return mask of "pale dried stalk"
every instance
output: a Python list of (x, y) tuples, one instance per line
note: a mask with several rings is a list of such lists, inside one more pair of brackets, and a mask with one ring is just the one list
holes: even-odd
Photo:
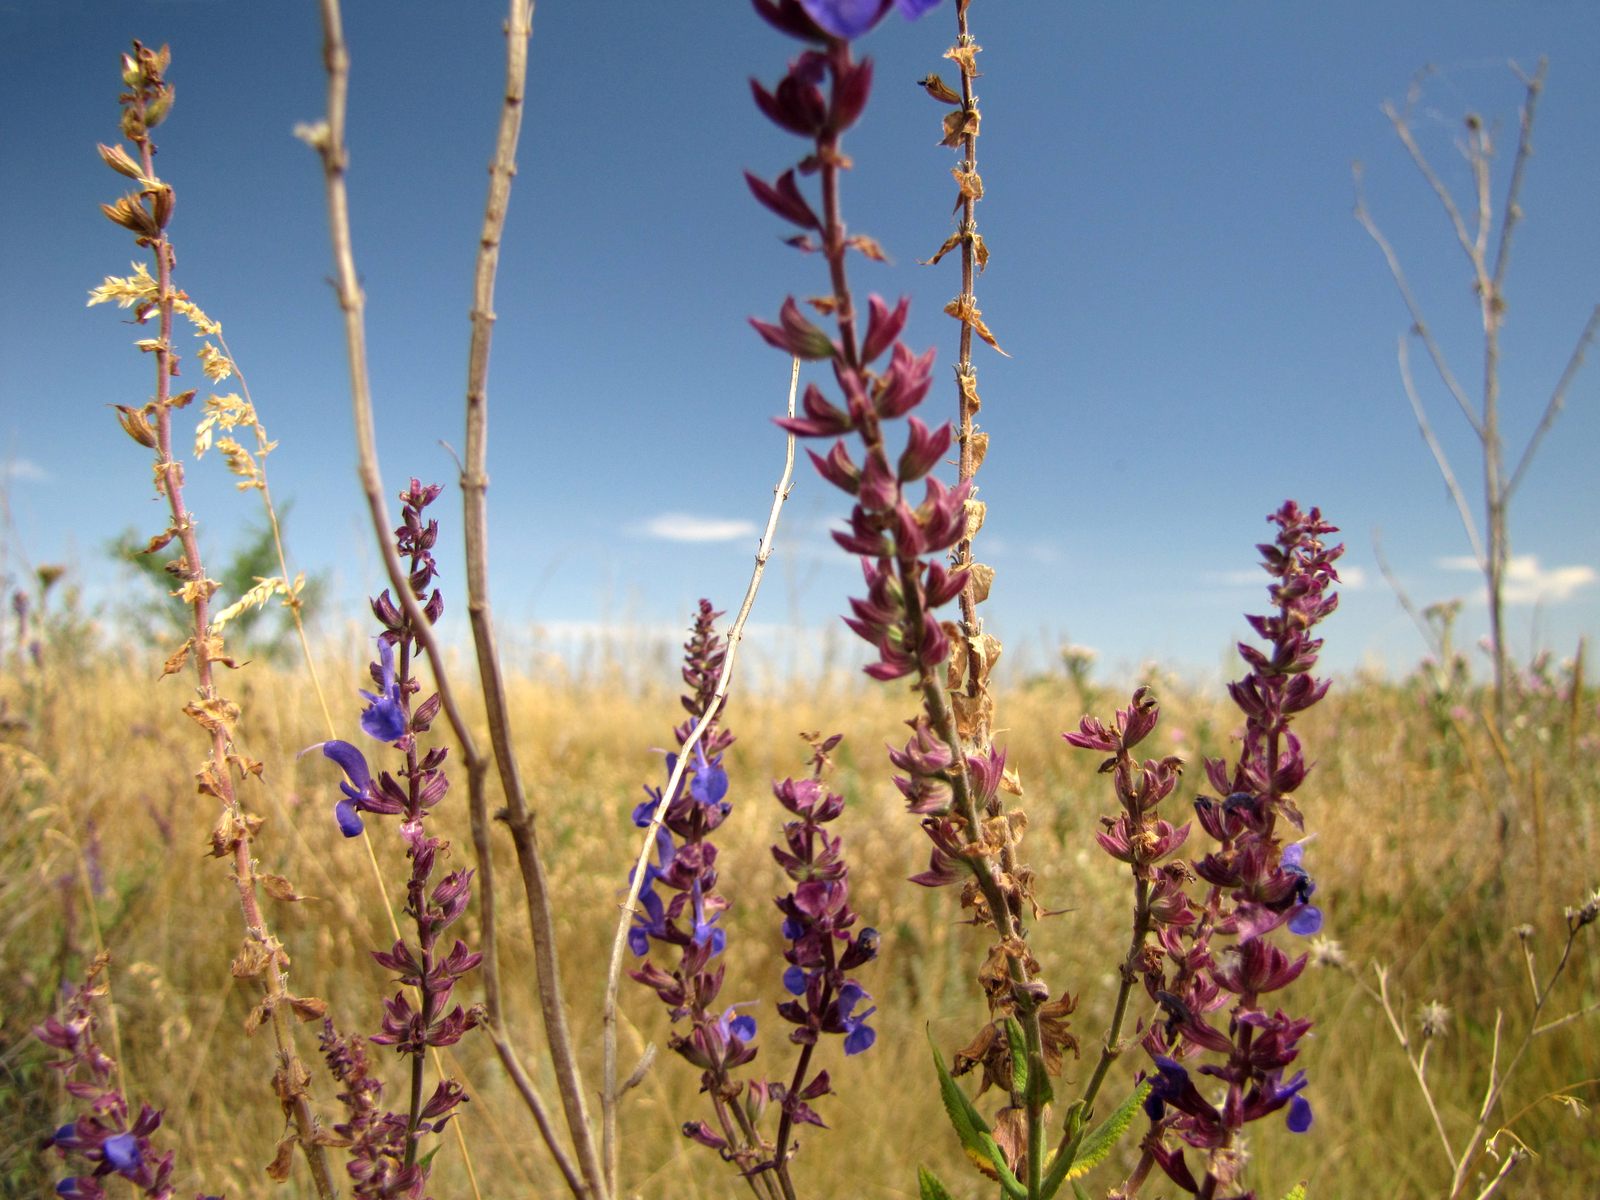
[(548, 884), (512, 741), (504, 680), (496, 645), (488, 592), (487, 477), (488, 368), (495, 315), (493, 308), (496, 274), (524, 108), (533, 0), (511, 0), (505, 31), (507, 39), (506, 82), (475, 271), (466, 399), (466, 460), (461, 477), (468, 605), (491, 741), (507, 806), (506, 814), (521, 868), (533, 935), (541, 1008), (569, 1131), (580, 1166), (575, 1168), (554, 1128), (547, 1105), (535, 1087), (510, 1040), (503, 1017), (496, 938), (496, 898), (486, 791), (487, 761), (469, 768), (469, 796), (478, 866), (478, 894), (485, 959), (482, 965), (489, 1029), (499, 1057), (531, 1113), (566, 1182), (575, 1195), (606, 1196), (564, 1006)]
[[(279, 1064), (273, 1080), (306, 1159), (319, 1200), (332, 1200), (336, 1193), (324, 1146), (318, 1143), (318, 1122), (305, 1089), (310, 1077), (297, 1053), (285, 975), (286, 957), (262, 916), (247, 825), (234, 789), (230, 763), (231, 737), (220, 720), (211, 723), (213, 778), (236, 834), (233, 852), (235, 884), (249, 940), (265, 951), (266, 1004)], [(209, 595), (193, 519), (183, 503), (183, 468), (173, 455), (170, 381), (173, 367), (172, 344), (175, 293), (171, 278), (174, 255), (164, 230), (152, 243), (158, 266), (159, 341), (155, 354), (157, 370), (156, 419), (157, 461), (174, 531), (184, 552), (184, 581), (199, 584), (192, 602), (195, 667), (201, 703), (220, 699), (214, 683), (209, 635)], [(144, 175), (156, 179), (149, 137), (138, 140)], [(145, 102), (136, 101), (142, 119)]]
[[(664, 803), (657, 805), (636, 859), (632, 878), (613, 938), (602, 1013), (604, 1033), (604, 1089), (602, 1093), (602, 1119), (608, 1192), (615, 1195), (619, 1153), (617, 1138), (617, 1104), (620, 1094), (617, 1077), (617, 995), (628, 932), (645, 875), (645, 869), (668, 806)], [(727, 694), (743, 629), (754, 602), (771, 552), (781, 508), (789, 493), (795, 454), (795, 434), (787, 434), (785, 463), (757, 552), (751, 579), (737, 615), (725, 638), (725, 655), (712, 698), (679, 751), (663, 795), (664, 799), (677, 795), (695, 746), (719, 713)], [(800, 359), (793, 358), (787, 415), (794, 417)]]
[(1515, 230), (1522, 216), (1519, 198), (1531, 145), (1536, 106), (1543, 89), (1547, 61), (1542, 59), (1531, 77), (1517, 70), (1526, 92), (1520, 112), (1517, 149), (1500, 215), (1500, 230), (1491, 260), (1489, 243), (1495, 215), (1491, 192), (1492, 139), (1480, 117), (1468, 115), (1465, 151), (1473, 183), (1473, 228), (1415, 139), (1409, 124), (1425, 71), (1413, 81), (1403, 109), (1385, 103), (1384, 111), (1420, 173), (1438, 197), (1473, 272), (1483, 331), (1483, 391), (1481, 407), (1476, 411), (1451, 372), (1423, 317), (1394, 251), (1373, 220), (1360, 193), (1360, 168), (1356, 166), (1357, 200), (1355, 216), (1382, 250), (1414, 324), (1411, 332), (1422, 339), (1439, 374), (1479, 440), (1482, 457), (1487, 542), (1480, 542), (1453, 474), (1425, 418), (1403, 357), (1402, 372), (1408, 395), (1420, 425), (1460, 512), (1486, 580), (1495, 673), (1495, 710), (1502, 718), (1509, 657), (1505, 648), (1503, 587), (1510, 555), (1507, 515), (1509, 502), (1541, 442), (1564, 406), (1566, 394), (1600, 326), (1600, 304), (1594, 309), (1537, 426), (1508, 480), (1505, 470), (1499, 407), (1499, 337), (1506, 309), (1504, 285)]

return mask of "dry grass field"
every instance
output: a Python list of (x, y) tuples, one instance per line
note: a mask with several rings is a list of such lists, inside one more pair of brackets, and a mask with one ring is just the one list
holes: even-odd
[[(56, 1169), (35, 1143), (67, 1112), (46, 1052), (27, 1032), (102, 943), (110, 953), (121, 1057), (131, 1092), (165, 1108), (181, 1195), (308, 1196), (303, 1177), (277, 1188), (262, 1173), (280, 1133), (266, 1034), (246, 1040), (242, 1021), (256, 999), (228, 973), (241, 931), (226, 862), (202, 856), (214, 802), (195, 793), (193, 774), (203, 755), (181, 675), (156, 683), (156, 663), (46, 649), (43, 666), (12, 661), (0, 677), (0, 1006), (0, 1191), (21, 1197), (47, 1194)], [(1445, 1125), (1458, 1135), (1477, 1117), (1498, 1009), (1512, 1045), (1528, 1027), (1530, 992), (1515, 927), (1530, 922), (1544, 970), (1564, 940), (1563, 912), (1600, 884), (1600, 752), (1593, 690), (1571, 701), (1558, 670), (1554, 689), (1526, 688), (1498, 746), (1479, 713), (1480, 693), (1432, 704), (1423, 685), (1346, 677), (1300, 727), (1316, 769), (1298, 796), (1317, 837), (1307, 854), (1327, 926), (1358, 972), (1386, 962), (1410, 1023), (1424, 1001), (1442, 1001), (1453, 1014), (1428, 1063)], [(780, 998), (779, 872), (767, 850), (782, 825), (769, 780), (803, 770), (802, 729), (844, 733), (837, 775), (855, 907), (884, 934), (882, 956), (859, 973), (878, 1003), (876, 1047), (846, 1063), (833, 1043), (825, 1061), (841, 1094), (819, 1104), (832, 1130), (809, 1131), (796, 1180), (813, 1197), (912, 1197), (919, 1163), (934, 1165), (959, 1198), (995, 1194), (965, 1163), (940, 1109), (924, 1029), (950, 1053), (983, 1022), (972, 936), (947, 889), (929, 892), (904, 881), (926, 867), (926, 841), (903, 811), (882, 750), (913, 708), (904, 690), (836, 677), (759, 695), (735, 692), (725, 723), (739, 738), (728, 758), (735, 810), (718, 838), (729, 912), (726, 1000), (759, 1000), (761, 1063), (777, 1075), (793, 1060), (771, 1003)], [(519, 749), (554, 881), (570, 1007), (596, 1088), (606, 947), (637, 834), (628, 817), (682, 713), (672, 687), (548, 673), (512, 683)], [(366, 953), (391, 939), (364, 850), (335, 829), (336, 771), (319, 757), (294, 754), (326, 735), (304, 675), (252, 665), (229, 680), (246, 713), (240, 746), (267, 766), (247, 803), (267, 819), (258, 844), (263, 869), (287, 876), (313, 900), (274, 906), (297, 994), (323, 996), (341, 1028), (374, 1031), (389, 976)], [(1450, 1173), (1416, 1082), (1381, 1013), (1346, 973), (1309, 970), (1291, 994), (1318, 1023), (1303, 1055), (1317, 1123), (1297, 1137), (1272, 1120), (1254, 1128), (1250, 1183), (1272, 1200), (1305, 1178), (1314, 1197), (1428, 1198), (1445, 1194)], [(1126, 871), (1095, 848), (1096, 818), (1113, 807), (1095, 759), (1060, 740), (1086, 707), (1065, 677), (1044, 677), (1002, 692), (997, 723), (1026, 789), (1027, 855), (1039, 873), (1042, 902), (1066, 913), (1042, 921), (1033, 936), (1045, 979), (1082, 995), (1073, 1028), (1091, 1048), (1106, 1026), (1131, 906)], [(1600, 1122), (1541, 1096), (1600, 1073), (1600, 1013), (1536, 1039), (1499, 1114), (1538, 1157), (1520, 1166), (1509, 1195), (1580, 1200), (1600, 1194)], [(695, 1070), (666, 1054), (624, 1107), (623, 1194), (675, 1200), (744, 1195), (736, 1176), (676, 1131), (702, 1115)], [(461, 1120), (484, 1197), (557, 1196), (563, 1185), (481, 1032), (455, 1046), (452, 1063), (473, 1096)], [(1155, 675), (1165, 712), (1154, 750), (1187, 758), (1181, 806), (1204, 784), (1200, 755), (1226, 753), (1237, 712)], [(539, 1063), (526, 924), (503, 895), (503, 971), (522, 1046)], [(669, 1026), (655, 996), (624, 980), (624, 1070), (649, 1040), (664, 1048)], [(1580, 939), (1577, 955), (1544, 1019), (1600, 1000), (1600, 947)], [(444, 1139), (430, 1192), (437, 1197), (471, 1196), (454, 1138)], [(471, 861), (463, 785), (436, 812), (458, 862)], [(329, 653), (322, 676), (355, 733), (355, 665)], [(1132, 1140), (1087, 1182), (1102, 1197), (1134, 1153)], [(392, 822), (371, 821), (380, 862), (403, 853)], [(1110, 1095), (1122, 1095), (1144, 1055), (1135, 1050), (1115, 1067)], [(336, 1116), (326, 1077), (313, 1081), (324, 1115)], [(1119, 696), (1102, 689), (1093, 706), (1105, 716)]]

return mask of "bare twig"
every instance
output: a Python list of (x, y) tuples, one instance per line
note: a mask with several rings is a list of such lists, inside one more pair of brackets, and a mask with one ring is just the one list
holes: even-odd
[(1395, 593), (1399, 603), (1411, 619), (1442, 666), (1447, 668), (1448, 664), (1444, 662), (1444, 652), (1435, 635), (1434, 631), (1418, 610), (1391, 568), (1383, 551), (1380, 527), (1374, 526), (1372, 534), (1374, 557), (1385, 580)]
[(1511, 1150), (1495, 1175), (1485, 1187), (1479, 1193), (1475, 1200), (1488, 1200), (1508, 1175), (1522, 1160), (1528, 1156), (1526, 1151), (1519, 1146)]
[(1542, 1026), (1536, 1026), (1532, 1031), (1532, 1036), (1538, 1036), (1547, 1033), (1579, 1019), (1589, 1014), (1600, 1010), (1600, 1002), (1596, 1002), (1575, 1011), (1563, 1017)]
[[(604, 1089), (602, 1093), (602, 1121), (608, 1181), (614, 1186), (618, 1166), (617, 1103), (620, 1093), (617, 1077), (617, 995), (628, 932), (645, 876), (645, 869), (667, 808), (665, 803), (657, 806), (638, 853), (627, 896), (622, 905), (611, 949), (603, 1008), (604, 1048)], [(737, 615), (726, 636), (726, 651), (713, 696), (681, 747), (663, 795), (668, 798), (676, 795), (692, 756), (691, 751), (720, 712), (727, 694), (743, 629), (754, 602), (771, 552), (781, 508), (789, 493), (795, 454), (795, 438), (792, 432), (787, 436), (785, 463), (757, 551), (751, 579)], [(800, 361), (796, 356), (792, 362), (787, 414), (794, 416)]]
[(505, 31), (507, 39), (506, 81), (475, 272), (466, 402), (466, 461), (461, 474), (468, 605), (493, 752), (507, 806), (505, 817), (513, 835), (529, 911), (544, 1024), (577, 1164), (576, 1171), (553, 1127), (548, 1110), (509, 1039), (503, 1013), (496, 939), (496, 900), (486, 794), (487, 760), (469, 767), (469, 796), (479, 871), (479, 896), (485, 954), (483, 974), (490, 1029), (497, 1050), (574, 1195), (606, 1195), (563, 1001), (548, 886), (510, 732), (509, 713), (488, 595), (487, 477), (487, 379), (493, 328), (495, 282), (524, 109), (533, 0), (511, 0)]
[(1358, 975), (1352, 974), (1358, 985), (1372, 997), (1378, 1000), (1404, 1053), (1415, 1075), (1434, 1123), (1452, 1171), (1456, 1170), (1458, 1161), (1452, 1148), (1426, 1078), (1425, 1062), (1413, 1054), (1411, 1042), (1393, 1008), (1387, 993), (1388, 970), (1384, 967), (1374, 963), (1374, 968), (1379, 980), (1379, 988), (1376, 992)]
[(1393, 248), (1376, 224), (1367, 207), (1361, 184), (1363, 170), (1358, 162), (1352, 169), (1358, 200), (1353, 211), (1355, 217), (1379, 246), (1387, 261), (1413, 323), (1412, 332), (1422, 340), (1440, 376), (1476, 434), (1482, 439), (1485, 431), (1465, 392), (1451, 371), (1421, 311)]
[(1409, 333), (1402, 333), (1397, 340), (1397, 351), (1399, 367), (1406, 393), (1412, 407), (1422, 435), (1434, 456), (1466, 530), (1480, 569), (1485, 565), (1485, 552), (1468, 502), (1454, 474), (1445, 452), (1432, 430), (1414, 383), (1409, 360)]
[(1537, 100), (1541, 94), (1549, 60), (1542, 56), (1533, 77), (1526, 76), (1513, 62), (1512, 67), (1526, 88), (1526, 97), (1520, 113), (1518, 149), (1508, 186), (1492, 280), (1494, 294), (1498, 296), (1509, 261), (1513, 233), (1522, 215), (1519, 200), (1525, 167), (1531, 155), (1531, 137)]
[(1508, 499), (1519, 485), (1538, 447), (1564, 407), (1567, 392), (1584, 362), (1587, 350), (1600, 331), (1600, 304), (1597, 304), (1585, 326), (1558, 384), (1551, 397), (1542, 416), (1505, 488), (1505, 495)]

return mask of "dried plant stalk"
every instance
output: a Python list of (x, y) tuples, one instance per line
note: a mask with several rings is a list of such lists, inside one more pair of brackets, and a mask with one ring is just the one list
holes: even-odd
[(149, 129), (167, 116), (173, 93), (162, 77), (171, 57), (165, 47), (158, 54), (135, 42), (133, 56), (124, 55), (124, 81), (129, 87), (122, 128), (141, 154), (136, 164), (119, 148), (102, 148), (102, 157), (115, 171), (136, 178), (141, 190), (104, 209), (112, 220), (130, 230), (155, 256), (157, 272), (153, 301), (139, 310), (140, 321), (158, 315), (158, 337), (140, 348), (154, 353), (157, 375), (156, 397), (147, 410), (119, 410), (123, 426), (135, 440), (155, 450), (155, 483), (169, 504), (170, 524), (166, 533), (152, 540), (148, 553), (176, 539), (183, 551), (173, 573), (182, 583), (179, 594), (192, 611), (193, 635), (168, 661), (163, 674), (177, 673), (193, 650), (198, 697), (184, 708), (209, 734), (212, 753), (197, 773), (201, 791), (221, 801), (223, 811), (212, 836), (212, 855), (233, 859), (235, 885), (246, 929), (246, 943), (233, 968), (236, 977), (261, 979), (266, 996), (251, 1015), (247, 1028), (271, 1024), (278, 1061), (272, 1087), (295, 1129), (269, 1170), (278, 1179), (286, 1178), (293, 1144), (302, 1147), (319, 1200), (332, 1200), (335, 1191), (317, 1121), (308, 1093), (309, 1074), (296, 1052), (293, 1019), (320, 1015), (323, 1001), (291, 996), (286, 983), (287, 957), (262, 912), (251, 844), (261, 819), (247, 816), (238, 800), (233, 771), (242, 779), (262, 768), (236, 752), (232, 734), (241, 710), (220, 694), (214, 678), (213, 664), (233, 665), (210, 621), (209, 602), (218, 585), (206, 577), (192, 515), (183, 498), (183, 466), (173, 455), (172, 410), (189, 404), (194, 392), (172, 397), (169, 380), (178, 372), (172, 346), (175, 309), (181, 298), (171, 279), (176, 256), (165, 229), (173, 209), (174, 190), (155, 175)]

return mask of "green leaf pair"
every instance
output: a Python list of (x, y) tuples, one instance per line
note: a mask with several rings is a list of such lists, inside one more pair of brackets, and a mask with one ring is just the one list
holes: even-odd
[[(991, 1128), (952, 1077), (929, 1031), (944, 1107), (967, 1155), (979, 1170), (997, 1175), (1006, 1200), (1053, 1200), (1063, 1183), (1085, 1174), (1105, 1159), (1117, 1142), (1126, 1134), (1151, 1086), (1143, 1081), (1104, 1122), (1086, 1135), (1083, 1128), (1087, 1115), (1083, 1101), (1073, 1103), (1066, 1120), (1067, 1148), (1055, 1157), (1036, 1197), (1030, 1198), (1026, 1186), (1017, 1179), (992, 1136)], [(1040, 1061), (1031, 1072), (1020, 1024), (1008, 1018), (1007, 1033), (1012, 1051), (1014, 1090), (1041, 1103), (1049, 1102), (1050, 1087)], [(931, 1171), (919, 1167), (920, 1200), (951, 1200), (948, 1191)], [(1085, 1197), (1077, 1183), (1072, 1184), (1076, 1197)], [(1030, 1081), (1041, 1096), (1029, 1095)], [(1292, 1195), (1285, 1200), (1304, 1200), (1302, 1195)]]

